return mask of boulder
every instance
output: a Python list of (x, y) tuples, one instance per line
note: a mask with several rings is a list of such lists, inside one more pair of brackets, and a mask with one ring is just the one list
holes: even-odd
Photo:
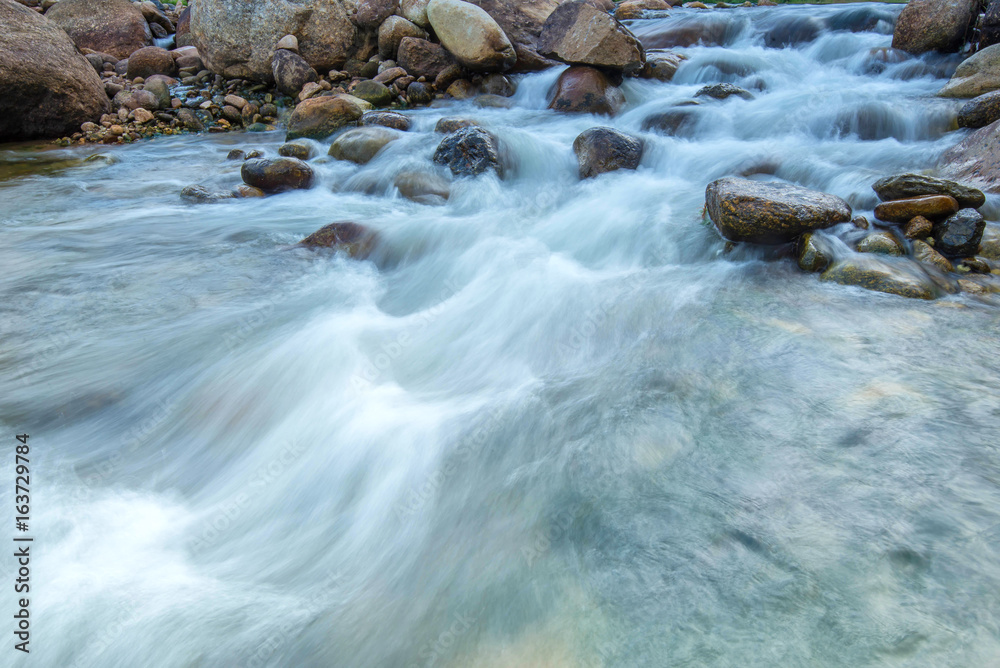
[(394, 185), (403, 197), (422, 204), (443, 204), (450, 196), (450, 184), (446, 179), (436, 174), (422, 171), (405, 171), (397, 175), (394, 180)]
[(165, 49), (154, 46), (139, 48), (128, 59), (127, 78), (134, 79), (138, 77), (147, 78), (155, 74), (161, 74), (171, 76), (176, 73), (176, 65), (173, 56)]
[(287, 141), (299, 138), (324, 139), (342, 127), (355, 124), (366, 110), (351, 99), (345, 96), (311, 98), (302, 102), (295, 108), (288, 122)]
[(428, 38), (427, 32), (418, 26), (404, 18), (397, 16), (391, 16), (382, 23), (378, 30), (378, 46), (379, 56), (383, 59), (395, 59), (401, 42), (404, 38), (412, 38), (424, 40)]
[(150, 44), (152, 36), (147, 22), (138, 6), (127, 0), (61, 0), (46, 13), (46, 18), (54, 22), (68, 34), (77, 47), (111, 54), (121, 59), (127, 58), (135, 51)]
[(724, 100), (732, 96), (736, 96), (750, 101), (755, 98), (749, 91), (729, 83), (717, 83), (708, 85), (700, 89), (695, 95), (695, 97), (708, 97), (718, 100)]
[(935, 249), (947, 257), (962, 257), (975, 255), (979, 247), (985, 227), (985, 221), (982, 215), (974, 209), (968, 208), (960, 211), (934, 226)]
[(438, 146), (433, 157), (435, 163), (447, 166), (455, 176), (475, 176), (493, 170), (503, 178), (504, 170), (498, 139), (487, 131), (479, 127), (466, 127), (446, 136)]
[(77, 131), (82, 123), (99, 120), (101, 115), (111, 111), (104, 85), (92, 66), (79, 52), (65, 32), (41, 15), (11, 0), (0, 0), (0, 74), (0, 142), (67, 135)]
[(370, 103), (372, 106), (379, 107), (387, 106), (392, 103), (394, 96), (387, 86), (376, 81), (370, 80), (366, 80), (357, 83), (350, 93), (355, 96)]
[(863, 255), (855, 255), (835, 263), (822, 274), (819, 279), (910, 298), (933, 300), (937, 293), (937, 288), (928, 276), (913, 262), (903, 258), (881, 259)]
[(514, 46), (517, 58), (514, 69), (520, 72), (535, 71), (545, 69), (553, 64), (538, 53), (537, 49), (538, 41), (546, 20), (559, 5), (561, 0), (533, 0), (529, 2), (522, 0), (468, 0), (473, 4), (483, 9), (497, 22)]
[(686, 55), (674, 52), (656, 53), (657, 54), (646, 53), (646, 62), (643, 68), (639, 72), (637, 76), (642, 78), (658, 80), (664, 82), (668, 82), (672, 80), (677, 70), (682, 62), (688, 59)]
[(1000, 43), (980, 51), (963, 61), (957, 68), (951, 79), (937, 94), (942, 97), (963, 98), (976, 97), (985, 93), (1000, 89)]
[(601, 174), (622, 169), (634, 170), (638, 167), (643, 153), (644, 143), (641, 139), (608, 127), (595, 127), (587, 130), (579, 135), (574, 142), (573, 149), (578, 161), (580, 178), (585, 179), (595, 177)]
[(981, 49), (1000, 43), (1000, 0), (989, 0), (987, 7), (981, 26), (981, 31), (979, 47)]
[(885, 202), (877, 205), (874, 212), (877, 219), (887, 222), (896, 223), (905, 223), (917, 216), (921, 216), (931, 219), (939, 219), (956, 213), (960, 208), (959, 203), (952, 197), (945, 195), (929, 195)]
[(947, 176), (969, 182), (991, 192), (1000, 192), (1000, 120), (969, 134), (964, 140), (943, 154), (939, 162), (939, 170)]
[(279, 91), (290, 96), (297, 96), (307, 82), (314, 82), (319, 78), (316, 70), (303, 58), (294, 51), (280, 49), (275, 52), (272, 64), (272, 76)]
[(699, 117), (699, 113), (696, 106), (688, 106), (670, 109), (666, 111), (653, 114), (645, 118), (640, 128), (644, 131), (653, 131), (670, 136), (687, 137), (693, 137)]
[(357, 4), (357, 9), (351, 16), (351, 20), (360, 28), (371, 31), (376, 29), (399, 9), (399, 4), (398, 0), (361, 0)]
[(398, 64), (413, 76), (434, 79), (446, 69), (455, 63), (454, 57), (443, 47), (427, 40), (410, 37), (404, 37), (399, 44), (396, 60)]
[(140, 10), (150, 27), (157, 25), (161, 26), (167, 34), (175, 32), (175, 26), (158, 5), (148, 0), (137, 4)]
[(905, 254), (902, 246), (892, 234), (888, 232), (883, 231), (872, 233), (862, 239), (857, 245), (857, 251), (860, 253), (869, 253), (893, 256), (901, 256)]
[(797, 249), (797, 264), (802, 270), (810, 272), (821, 272), (827, 269), (833, 261), (834, 257), (833, 247), (826, 236), (816, 232), (807, 232), (799, 238)]
[(711, 182), (705, 191), (708, 214), (723, 238), (732, 241), (771, 244), (791, 242), (803, 233), (850, 221), (852, 211), (847, 202), (836, 196), (785, 183), (753, 181), (748, 179), (729, 177)]
[(513, 66), (517, 59), (513, 45), (497, 22), (485, 11), (474, 4), (460, 0), (430, 0), (427, 6), (427, 15), (433, 30), (441, 43), (461, 64), (470, 69), (482, 71), (503, 71)]
[(324, 72), (342, 67), (349, 58), (358, 57), (366, 61), (371, 54), (372, 36), (359, 29), (348, 17), (357, 5), (356, 0), (300, 0), (294, 3), (283, 0), (199, 0), (192, 4), (190, 26), (192, 38), (208, 69), (229, 78), (245, 78), (265, 82), (273, 81), (272, 60), (274, 46), (284, 35), (293, 34), (297, 36), (300, 54), (313, 68)]
[(891, 47), (915, 54), (936, 50), (943, 52), (956, 52), (960, 50), (978, 12), (978, 0), (910, 0), (898, 17)]
[(402, 131), (406, 131), (410, 129), (411, 125), (410, 119), (405, 115), (393, 112), (383, 111), (370, 111), (363, 114), (359, 120), (358, 124), (363, 127), (368, 126), (380, 126)]
[(183, 9), (178, 18), (176, 25), (175, 40), (176, 47), (193, 46), (193, 39), (190, 34), (190, 22), (191, 8), (188, 6)]
[(330, 248), (346, 252), (351, 257), (355, 259), (365, 259), (371, 255), (378, 242), (378, 235), (364, 226), (351, 222), (344, 221), (330, 224), (311, 234), (299, 243), (304, 246), (314, 248)]
[(1000, 119), (1000, 90), (978, 96), (964, 105), (959, 112), (957, 120), (959, 127), (974, 129), (982, 128)]
[(278, 192), (293, 189), (306, 189), (312, 186), (314, 178), (313, 170), (308, 164), (299, 159), (287, 157), (273, 159), (260, 158), (247, 160), (242, 164), (241, 173), (242, 179), (246, 184), (260, 189), (266, 192)]
[(412, 105), (429, 104), (433, 99), (433, 93), (427, 84), (417, 81), (410, 83), (406, 90), (407, 101)]
[(539, 41), (539, 53), (570, 64), (585, 65), (614, 69), (629, 74), (638, 72), (645, 65), (645, 52), (638, 39), (612, 16), (580, 0), (575, 0), (561, 4), (546, 20)]
[(382, 148), (399, 138), (399, 131), (380, 126), (368, 126), (349, 129), (337, 137), (329, 149), (329, 155), (339, 160), (345, 160), (359, 164), (368, 164)]
[(557, 81), (549, 108), (557, 111), (590, 113), (613, 116), (620, 112), (625, 105), (625, 97), (619, 88), (613, 85), (605, 73), (595, 68), (580, 66), (574, 66), (563, 72)]
[(933, 195), (942, 195), (952, 197), (963, 207), (980, 208), (985, 202), (985, 196), (980, 190), (949, 180), (919, 174), (907, 173), (883, 178), (875, 182), (872, 187), (881, 201), (888, 201)]

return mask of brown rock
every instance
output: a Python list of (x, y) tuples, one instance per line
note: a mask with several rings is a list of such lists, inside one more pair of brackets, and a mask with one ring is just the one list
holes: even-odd
[(287, 95), (297, 96), (306, 83), (315, 81), (319, 78), (317, 73), (304, 58), (291, 51), (282, 49), (275, 52), (272, 64), (272, 73), (276, 88)]
[(923, 239), (929, 236), (933, 230), (933, 225), (931, 221), (922, 216), (917, 216), (907, 222), (904, 228), (904, 236), (908, 239)]
[(972, 24), (978, 13), (978, 0), (911, 0), (899, 15), (896, 25), (891, 47), (915, 54), (935, 50), (946, 52), (956, 52), (961, 48)]
[(430, 79), (434, 79), (449, 67), (455, 64), (454, 58), (441, 46), (426, 40), (409, 37), (405, 37), (400, 41), (397, 53), (397, 64), (409, 73), (418, 77), (422, 76)]
[(921, 240), (914, 240), (913, 245), (913, 254), (915, 259), (919, 262), (932, 265), (946, 272), (950, 272), (954, 269), (952, 263), (927, 243)]
[(614, 116), (625, 106), (625, 96), (617, 87), (612, 85), (605, 74), (599, 70), (590, 67), (574, 66), (562, 73), (557, 81), (549, 108), (557, 111), (591, 113)]
[(150, 44), (151, 33), (147, 22), (138, 6), (126, 0), (61, 0), (46, 13), (46, 18), (54, 22), (68, 34), (78, 48), (87, 48), (111, 54), (121, 59), (127, 58), (135, 51)]
[(399, 8), (398, 0), (362, 0), (358, 3), (356, 12), (351, 15), (351, 20), (359, 27), (366, 30), (375, 30), (387, 19), (393, 15)]
[(315, 248), (319, 247), (330, 248), (343, 251), (355, 259), (364, 259), (370, 256), (378, 243), (378, 235), (367, 227), (351, 222), (344, 221), (330, 224), (313, 233), (301, 241), (301, 245)]
[(478, 122), (470, 119), (458, 118), (440, 118), (435, 127), (435, 132), (443, 134), (450, 134), (467, 127), (482, 127)]
[(241, 176), (246, 184), (263, 190), (267, 192), (278, 192), (291, 189), (305, 189), (311, 187), (314, 179), (313, 170), (308, 164), (296, 158), (281, 157), (274, 159), (259, 158), (246, 160), (243, 164), (241, 170)]
[(629, 30), (608, 14), (578, 0), (561, 4), (547, 19), (539, 41), (539, 53), (567, 63), (617, 69), (629, 74), (639, 71), (645, 63), (645, 53), (639, 41)]
[(64, 32), (47, 19), (19, 4), (6, 0), (0, 0), (0, 130), (0, 142), (66, 135), (76, 131), (82, 123), (97, 120), (111, 109), (102, 80)]
[(399, 113), (384, 111), (370, 111), (363, 114), (359, 121), (359, 126), (380, 126), (402, 131), (406, 131), (410, 129), (411, 125), (410, 119), (406, 116)]
[(1000, 119), (1000, 91), (994, 91), (979, 96), (965, 104), (960, 110), (958, 116), (958, 125), (965, 128), (976, 129), (984, 127)]
[(688, 59), (686, 55), (673, 52), (668, 52), (664, 53), (647, 54), (647, 59), (645, 64), (638, 74), (640, 78), (653, 79), (665, 82), (671, 81), (680, 65), (684, 61)]
[(146, 78), (155, 74), (171, 76), (176, 73), (176, 62), (169, 52), (162, 48), (154, 46), (139, 48), (128, 59), (127, 78), (132, 79), (139, 77)]
[(885, 177), (874, 183), (872, 187), (882, 201), (890, 201), (930, 195), (946, 195), (952, 197), (963, 207), (980, 208), (985, 202), (985, 195), (979, 190), (957, 182), (921, 174), (907, 173)]
[(861, 253), (870, 253), (893, 256), (900, 256), (904, 255), (904, 250), (900, 244), (893, 235), (888, 232), (874, 232), (861, 240), (857, 246), (857, 251)]
[(420, 171), (406, 171), (397, 175), (394, 180), (394, 185), (404, 198), (424, 204), (443, 204), (450, 196), (450, 185), (447, 179), (432, 173)]
[(342, 96), (312, 98), (301, 103), (296, 107), (288, 121), (288, 129), (287, 140), (299, 138), (324, 139), (342, 127), (355, 124), (364, 112), (363, 108), (353, 101)]
[(390, 128), (379, 126), (367, 126), (350, 129), (338, 136), (329, 149), (329, 155), (339, 160), (345, 160), (360, 164), (368, 164), (385, 146), (399, 138), (399, 132)]
[(879, 220), (896, 223), (905, 223), (918, 216), (934, 219), (939, 219), (958, 212), (960, 208), (959, 204), (953, 197), (942, 195), (931, 195), (880, 203), (875, 209), (875, 215)]

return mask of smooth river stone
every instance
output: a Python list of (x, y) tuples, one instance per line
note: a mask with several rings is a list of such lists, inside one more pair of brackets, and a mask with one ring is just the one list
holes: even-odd
[(882, 221), (896, 223), (906, 223), (919, 215), (930, 219), (946, 217), (959, 211), (960, 207), (958, 202), (952, 197), (944, 195), (935, 195), (931, 196), (916, 197), (887, 202), (878, 205), (875, 209), (875, 217)]
[(946, 195), (955, 198), (962, 207), (980, 208), (985, 202), (985, 197), (982, 191), (953, 181), (919, 174), (907, 173), (882, 178), (873, 184), (873, 189), (882, 201), (889, 201), (931, 195)]
[(748, 179), (729, 177), (712, 182), (706, 189), (707, 210), (720, 235), (727, 240), (766, 244), (778, 244), (794, 241), (803, 233), (850, 221), (852, 216), (851, 206), (839, 197), (790, 184), (754, 181)]
[(914, 263), (903, 258), (893, 258), (895, 262), (877, 260), (869, 255), (857, 255), (836, 263), (823, 273), (819, 279), (905, 297), (930, 300), (935, 298), (937, 290), (930, 278)]

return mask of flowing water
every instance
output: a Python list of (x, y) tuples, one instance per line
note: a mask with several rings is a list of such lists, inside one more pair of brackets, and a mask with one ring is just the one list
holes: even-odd
[[(868, 52), (889, 45), (898, 4), (687, 11), (629, 24), (652, 48), (670, 30), (709, 23), (722, 46), (691, 46), (674, 82), (627, 81), (628, 110), (614, 119), (559, 115), (544, 109), (558, 70), (521, 77), (513, 109), (481, 109), (466, 101), (412, 112), (416, 127), (365, 167), (317, 159), (318, 187), (266, 198), (191, 205), (178, 196), (188, 183), (232, 187), (240, 166), (224, 157), (235, 146), (275, 154), (283, 133), (169, 137), (118, 148), (6, 147), (0, 151), (2, 425), (6, 434), (30, 432), (33, 456), (32, 665), (70, 667), (201, 666), (474, 667), (548, 666), (987, 666), (1000, 664), (1000, 350), (997, 306), (962, 295), (924, 302), (820, 282), (793, 265), (743, 248), (729, 254), (701, 217), (706, 183), (732, 173), (764, 173), (843, 196), (862, 214), (876, 204), (869, 184), (890, 172), (926, 168), (962, 134), (948, 132), (957, 104), (932, 98), (956, 61), (934, 56), (883, 65)], [(438, 207), (401, 199), (390, 184), (403, 169), (430, 169), (440, 116), (474, 116), (504, 139), (515, 165), (506, 182), (489, 176), (455, 182), (449, 202)], [(580, 182), (571, 146), (579, 132), (602, 123), (643, 135), (648, 146), (639, 169)], [(745, 86), (757, 97), (702, 104), (694, 133), (683, 139), (639, 131), (643, 120), (719, 80)], [(387, 250), (373, 263), (292, 246), (303, 236), (334, 220), (353, 220), (377, 229)], [(820, 30), (814, 39), (783, 48), (773, 29), (803, 21)], [(14, 505), (4, 482), (0, 504)]]

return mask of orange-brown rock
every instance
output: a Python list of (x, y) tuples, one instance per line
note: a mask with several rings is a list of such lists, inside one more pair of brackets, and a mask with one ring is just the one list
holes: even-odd
[(931, 219), (939, 219), (953, 214), (959, 211), (960, 205), (955, 198), (945, 195), (932, 195), (898, 200), (880, 203), (875, 209), (875, 217), (885, 222), (902, 223), (908, 222), (917, 216), (921, 216)]

